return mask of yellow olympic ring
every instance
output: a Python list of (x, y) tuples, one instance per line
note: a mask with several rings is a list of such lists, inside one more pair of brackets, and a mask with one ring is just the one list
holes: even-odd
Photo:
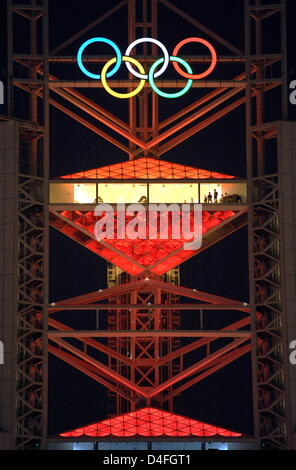
[[(101, 73), (101, 81), (106, 91), (113, 96), (119, 98), (130, 98), (138, 94), (143, 88), (145, 84), (146, 79), (141, 79), (139, 86), (132, 91), (128, 93), (120, 93), (116, 92), (110, 88), (108, 84), (107, 85), (106, 76), (107, 72), (110, 66), (116, 62), (117, 58), (115, 56), (114, 58), (110, 59), (104, 66)], [(142, 74), (146, 74), (143, 66), (135, 59), (131, 57), (127, 56), (122, 56), (122, 60), (125, 62), (129, 62), (135, 65)]]

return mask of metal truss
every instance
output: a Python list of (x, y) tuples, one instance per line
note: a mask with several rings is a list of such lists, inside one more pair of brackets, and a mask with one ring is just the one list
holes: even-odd
[[(45, 212), (44, 200), (45, 186), (43, 178), (19, 174), (19, 226), (18, 241), (19, 245), (18, 274), (17, 346), (16, 407), (16, 448), (38, 447), (44, 445), (44, 440), (47, 434), (46, 409), (47, 384), (46, 377), (46, 360), (47, 354), (46, 349), (47, 339), (44, 303), (46, 296), (46, 251), (47, 230), (44, 222)], [(19, 159), (22, 163), (22, 153)]]
[[(286, 317), (282, 279), (283, 264), (281, 258), (282, 241), (280, 208), (281, 188), (279, 182), (278, 168), (281, 155), (279, 151), (280, 129), (278, 121), (266, 122), (264, 111), (269, 96), (256, 81), (267, 75), (266, 62), (262, 54), (264, 20), (275, 14), (279, 17), (280, 23), (278, 34), (281, 47), (280, 72), (282, 79), (282, 99), (278, 98), (278, 102), (283, 104), (278, 113), (278, 119), (287, 119), (286, 46), (286, 0), (272, 4), (264, 4), (260, 1), (253, 2), (248, 0), (245, 3), (245, 20), (247, 97), (246, 116), (247, 150), (250, 208), (249, 214), (250, 294), (253, 309), (252, 320), (253, 342), (252, 352), (255, 435), (259, 448), (291, 448), (291, 431), (290, 426), (287, 365), (287, 342)], [(268, 174), (267, 170), (272, 156), (272, 150), (276, 155), (273, 174)], [(268, 75), (276, 81), (272, 67)], [(269, 151), (265, 150), (268, 141)]]
[(250, 229), (252, 233), (253, 247), (253, 255), (251, 261), (253, 270), (254, 288), (253, 294), (256, 311), (254, 330), (254, 366), (256, 386), (256, 393), (254, 397), (254, 404), (256, 411), (259, 438), (262, 444), (269, 447), (285, 448), (289, 446), (288, 438), (289, 434), (288, 396), (286, 384), (287, 378), (286, 361), (288, 344), (285, 317), (284, 295), (281, 279), (281, 272), (282, 266), (280, 254), (281, 245), (279, 211), (279, 193), (278, 174), (254, 178), (252, 182), (253, 196), (253, 202), (251, 210), (253, 225)]
[[(47, 327), (48, 199), (48, 109), (51, 105), (124, 151), (130, 159), (148, 155), (159, 157), (242, 105), (246, 105), (247, 156), (249, 191), (250, 308), (240, 303), (183, 288), (174, 283), (154, 279), (135, 281), (113, 286), (100, 293), (89, 294), (50, 306), (50, 311), (78, 309), (100, 311), (99, 302), (109, 314), (109, 330), (77, 331), (50, 317), (50, 352), (111, 390), (117, 398), (116, 410), (134, 409), (142, 400), (172, 409), (172, 399), (186, 389), (245, 354), (252, 348), (255, 436), (259, 445), (277, 448), (289, 448), (290, 423), (287, 411), (289, 407), (285, 361), (286, 335), (280, 255), (281, 245), (281, 227), (278, 201), (279, 197), (278, 174), (266, 175), (266, 141), (278, 141), (278, 123), (267, 123), (264, 118), (264, 103), (269, 91), (281, 86), (283, 109), (278, 119), (287, 119), (285, 0), (266, 5), (260, 0), (245, 0), (245, 52), (234, 46), (166, 0), (142, 0), (143, 16), (140, 22), (135, 20), (135, 0), (123, 0), (48, 54), (47, 0), (31, 0), (23, 4), (8, 0), (8, 74), (9, 118), (19, 115), (13, 107), (13, 89), (26, 90), (26, 117), (21, 116), (19, 194), (20, 198), (18, 243), (20, 251), (18, 297), (16, 412), (16, 448), (28, 448), (38, 445), (45, 447), (47, 435)], [(225, 64), (235, 62), (242, 65), (241, 73), (230, 80), (200, 81), (196, 86), (214, 89), (189, 105), (160, 123), (158, 115), (158, 98), (145, 86), (142, 96), (129, 103), (129, 121), (125, 122), (76, 90), (101, 85), (97, 82), (62, 80), (48, 72), (51, 63), (73, 64), (73, 57), (61, 56), (61, 51), (124, 6), (128, 5), (129, 40), (135, 39), (137, 27), (145, 35), (157, 36), (157, 4), (163, 5), (193, 25), (229, 51), (229, 55), (218, 56), (219, 62)], [(178, 331), (180, 315), (175, 313), (187, 308), (178, 301), (182, 297), (198, 301), (189, 307), (198, 312), (214, 309), (222, 311), (232, 309), (246, 312), (246, 318), (217, 331)], [(280, 14), (282, 47), (279, 52), (264, 54), (262, 47), (264, 19)], [(20, 15), (30, 23), (30, 51), (21, 55), (13, 49), (14, 15)], [(184, 368), (183, 357), (194, 350), (202, 357), (189, 368)], [(136, 86), (136, 81), (109, 81), (111, 87)], [(38, 22), (42, 31), (42, 52), (37, 50)], [(205, 56), (191, 56), (189, 60), (198, 64), (210, 60)], [(107, 356), (107, 362), (100, 361), (91, 353), (95, 350)], [(218, 350), (210, 347), (219, 338), (226, 342)], [(157, 86), (177, 86), (169, 80), (158, 80)], [(184, 346), (181, 337), (199, 338)], [(154, 59), (155, 51), (143, 58), (148, 62)], [(69, 338), (76, 338), (80, 346), (74, 346)], [(115, 333), (118, 337), (116, 345), (110, 338)], [(98, 337), (109, 338), (107, 346)], [(148, 17), (148, 2), (153, 16)], [(251, 324), (251, 330), (240, 329)]]
[[(151, 273), (149, 275), (165, 271), (161, 263), (170, 260), (170, 266), (179, 265), (187, 259), (207, 249), (243, 227), (247, 224), (247, 216), (246, 207), (241, 207), (237, 211), (237, 207), (220, 204), (217, 208), (224, 210), (230, 210), (234, 209), (232, 215), (224, 220), (220, 220), (218, 225), (211, 228), (203, 235), (203, 243), (201, 247), (194, 252), (189, 251), (184, 255), (183, 244), (172, 249), (171, 247), (167, 248), (164, 241), (162, 249), (163, 253), (161, 259), (155, 258), (150, 265), (144, 266), (137, 258), (129, 253), (119, 249), (115, 244), (110, 244), (106, 241), (102, 240), (98, 242), (93, 231), (93, 225), (94, 215), (93, 210), (85, 210), (85, 205), (78, 204), (75, 211), (71, 205), (55, 205), (50, 204), (50, 225), (94, 253), (119, 266), (124, 270), (128, 272), (132, 269), (139, 274)], [(152, 259), (157, 250), (152, 242), (150, 249)], [(137, 249), (137, 240), (134, 245), (135, 252)], [(103, 246), (104, 252), (101, 251)]]
[[(130, 159), (148, 155), (159, 157), (184, 141), (207, 127), (246, 102), (246, 97), (243, 93), (246, 87), (246, 75), (242, 68), (242, 72), (231, 80), (200, 80), (193, 83), (193, 87), (214, 88), (212, 91), (163, 121), (159, 122), (158, 98), (155, 93), (151, 93), (150, 87), (145, 87), (141, 95), (129, 100), (129, 122), (124, 122), (112, 113), (77, 91), (77, 88), (101, 87), (100, 81), (78, 80), (61, 80), (53, 74), (49, 74), (48, 88), (56, 95), (57, 99), (50, 98), (49, 103), (96, 134), (102, 137), (128, 154)], [(74, 57), (55, 55), (94, 26), (99, 24), (115, 12), (128, 5), (128, 33), (129, 41), (134, 40), (139, 31), (145, 36), (150, 35), (157, 38), (157, 17), (158, 5), (162, 4), (229, 50), (230, 54), (226, 56), (219, 56), (218, 61), (224, 64), (236, 62), (244, 65), (246, 59), (243, 52), (166, 0), (143, 0), (142, 19), (136, 18), (136, 0), (125, 0), (104, 14), (51, 52), (48, 58), (48, 63), (73, 65)], [(15, 86), (28, 91), (33, 87), (37, 88), (37, 95), (42, 97), (42, 93), (38, 91), (38, 86), (43, 80), (43, 67), (36, 56), (33, 78), (14, 77), (13, 82)], [(263, 93), (281, 85), (281, 77), (271, 79), (264, 75), (256, 78), (256, 82)], [(262, 67), (264, 71), (281, 60), (281, 54), (262, 54)], [(24, 54), (14, 54), (14, 61), (21, 66), (22, 71), (31, 65), (32, 57)], [(110, 87), (137, 87), (137, 80), (110, 80)], [(181, 80), (177, 83), (173, 80), (156, 80), (158, 87), (183, 87), (186, 81)], [(149, 65), (156, 55), (155, 45), (149, 55), (145, 48), (140, 59)], [(189, 62), (204, 63), (210, 59), (206, 56), (190, 56)], [(107, 58), (87, 56), (88, 61), (96, 60), (105, 63)], [(98, 124), (94, 125), (88, 118), (94, 118)], [(214, 113), (223, 103), (224, 107)], [(73, 112), (73, 106), (77, 108), (77, 112)]]
[[(118, 309), (109, 311), (108, 318), (108, 330), (121, 329), (125, 330), (134, 329), (149, 330), (154, 329), (157, 324), (170, 330), (178, 329), (180, 326), (180, 311), (176, 309), (160, 310), (151, 310), (151, 296), (161, 304), (170, 304), (178, 302), (178, 296), (170, 293), (165, 293), (159, 294), (159, 289), (157, 292), (148, 294), (145, 300), (146, 309), (133, 309), (121, 310), (118, 316)], [(158, 338), (156, 344), (144, 338), (121, 338), (117, 340), (113, 338), (108, 338), (108, 346), (120, 353), (124, 348), (128, 357), (133, 360), (134, 367), (130, 374), (134, 381), (138, 373), (136, 369), (137, 364), (140, 370), (139, 385), (149, 374), (149, 369), (147, 370), (149, 359), (155, 360), (160, 357), (161, 351), (165, 350), (171, 353), (180, 347), (180, 339), (175, 337)], [(110, 415), (112, 412), (116, 415), (128, 411), (135, 410), (135, 403), (125, 399), (120, 393), (109, 390), (108, 393), (112, 401), (110, 401)], [(163, 375), (170, 376), (179, 372), (183, 368), (180, 360), (173, 363), (170, 360), (166, 365), (159, 366), (154, 369), (150, 367), (150, 373), (154, 373), (154, 384), (161, 382)], [(130, 276), (125, 273), (116, 266), (108, 264), (108, 287), (119, 285), (130, 281)], [(169, 271), (162, 277), (175, 285), (180, 285), (180, 269), (178, 267)], [(173, 411), (173, 401), (172, 397), (163, 397), (161, 393), (157, 400), (158, 405), (162, 410), (165, 406), (168, 410)], [(119, 359), (108, 356), (108, 366), (118, 372), (121, 371), (121, 363)], [(143, 300), (141, 292), (134, 292), (130, 299), (132, 301)], [(125, 300), (127, 299), (116, 297), (115, 304)], [(117, 324), (119, 317), (121, 325)], [(174, 405), (176, 408), (176, 400), (174, 400)], [(146, 359), (146, 361), (138, 360), (140, 359)]]
[[(14, 411), (15, 417), (13, 421), (15, 428), (11, 430), (16, 449), (45, 448), (47, 436), (47, 296), (48, 278), (47, 274), (48, 256), (48, 188), (47, 184), (48, 176), (47, 170), (48, 152), (48, 87), (45, 81), (37, 86), (30, 84), (26, 109), (21, 110), (25, 114), (20, 121), (19, 150), (19, 169), (17, 181), (18, 210), (16, 223), (17, 231), (18, 261), (16, 260), (18, 272), (16, 326), (16, 398)], [(28, 22), (30, 31), (30, 52), (31, 59), (28, 63), (27, 76), (29, 80), (35, 80), (37, 75), (35, 70), (37, 50), (37, 30), (41, 25), (42, 33), (41, 43), (43, 50), (38, 59), (38, 64), (42, 64), (45, 77), (47, 77), (47, 1), (45, 0), (40, 4), (33, 0), (26, 4), (16, 4), (12, 0), (7, 1), (8, 46), (8, 117), (17, 116), (19, 112), (13, 102), (13, 77), (15, 70), (13, 57), (14, 47), (13, 32), (14, 34), (15, 17), (20, 15)], [(40, 113), (37, 93), (42, 93), (45, 104), (43, 113)]]
[[(157, 405), (163, 409), (171, 409), (172, 399), (183, 391), (250, 351), (250, 331), (245, 329), (250, 323), (249, 308), (240, 302), (186, 288), (159, 280), (146, 278), (142, 280), (127, 282), (96, 292), (54, 303), (49, 306), (50, 317), (48, 321), (51, 328), (49, 332), (49, 351), (66, 362), (107, 387), (116, 398), (116, 413), (137, 409), (141, 405), (149, 406)], [(236, 310), (247, 314), (244, 318), (219, 330), (180, 330), (180, 311), (184, 315), (189, 309), (202, 317), (207, 310), (219, 310), (223, 311)], [(92, 312), (99, 316), (101, 312), (108, 312), (108, 330), (99, 329), (88, 331), (77, 331), (53, 318), (59, 311), (69, 311), (69, 320), (73, 310)], [(200, 359), (189, 366), (184, 366), (184, 358), (198, 352)], [(107, 364), (94, 356), (94, 351), (99, 351), (107, 356)], [(78, 340), (81, 346), (75, 346), (68, 340), (72, 338)], [(107, 346), (100, 341), (104, 338), (108, 338)], [(187, 299), (187, 303), (180, 303), (179, 298)], [(187, 338), (186, 343), (182, 343), (182, 338)], [(115, 277), (109, 273), (110, 278)], [(176, 278), (176, 273), (171, 274)]]

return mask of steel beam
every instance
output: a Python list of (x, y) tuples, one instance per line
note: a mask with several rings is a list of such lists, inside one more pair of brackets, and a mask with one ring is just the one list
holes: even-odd
[[(121, 310), (130, 310), (134, 308), (138, 310), (153, 310), (159, 308), (164, 308), (167, 310), (215, 310), (238, 310), (238, 304), (227, 305), (211, 304), (196, 304), (190, 303), (182, 304), (178, 303), (170, 304), (155, 304), (149, 303), (148, 305), (138, 304), (111, 304), (104, 303), (100, 304), (90, 304), (68, 305), (64, 305), (60, 307), (56, 305), (49, 304), (48, 311), (71, 310), (112, 310), (116, 309)], [(250, 308), (246, 307), (241, 307), (239, 311), (245, 311), (246, 313), (250, 311)]]
[[(161, 337), (179, 337), (192, 338), (196, 337), (221, 338), (230, 338), (234, 337), (243, 338), (250, 338), (251, 334), (249, 331), (238, 331), (230, 330), (232, 331), (220, 330), (190, 330), (186, 331), (178, 330), (150, 330), (146, 331), (144, 330), (136, 330), (134, 331), (130, 330), (118, 330), (116, 333), (116, 337), (132, 337), (141, 338), (148, 337), (146, 338), (154, 337), (152, 338)], [(83, 338), (88, 337), (97, 338), (114, 337), (114, 331), (106, 330), (84, 330), (66, 331), (48, 330), (48, 337), (52, 339), (55, 338)]]

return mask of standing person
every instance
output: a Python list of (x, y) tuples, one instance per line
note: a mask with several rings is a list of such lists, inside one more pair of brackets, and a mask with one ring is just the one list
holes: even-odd
[(208, 195), (207, 200), (208, 198), (208, 203), (212, 203), (212, 195), (209, 191)]
[(217, 203), (218, 195), (218, 193), (216, 189), (214, 189), (214, 202)]

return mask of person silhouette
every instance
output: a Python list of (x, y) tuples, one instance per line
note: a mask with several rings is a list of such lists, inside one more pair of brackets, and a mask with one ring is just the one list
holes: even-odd
[(214, 189), (214, 202), (217, 203), (218, 195), (218, 193), (216, 189)]

